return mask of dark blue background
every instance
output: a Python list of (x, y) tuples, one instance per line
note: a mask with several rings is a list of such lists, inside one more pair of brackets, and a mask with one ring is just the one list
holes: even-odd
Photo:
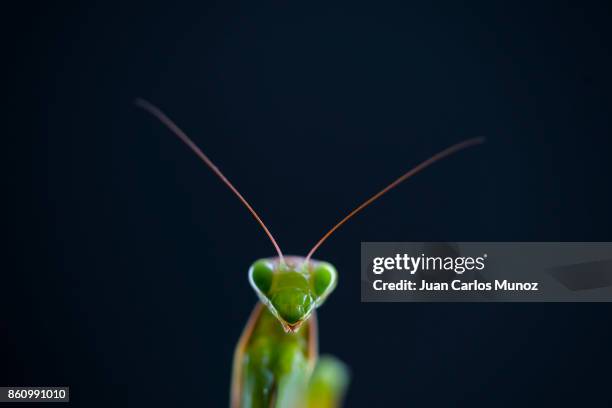
[(429, 407), (604, 406), (608, 400), (612, 359), (611, 306), (606, 304), (361, 304), (359, 290), (359, 245), (361, 241), (477, 240), (482, 241), (611, 241), (610, 183), (612, 60), (609, 4), (576, 2), (431, 2), (337, 6), (284, 2), (273, 5), (193, 2), (104, 2), (29, 3), (4, 11), (5, 68), (12, 69), (3, 93), (9, 100), (2, 141), (4, 232), (0, 329), (0, 383), (8, 385), (70, 385), (74, 407), (226, 406), (233, 347), (256, 299), (245, 276), (252, 260), (274, 254), (271, 246), (249, 214), (216, 178), (161, 125), (131, 104), (138, 95), (159, 104), (207, 151), (262, 215), (286, 253), (304, 254), (330, 226), (356, 205), (410, 167), (448, 145), (468, 137), (487, 136), (487, 144), (456, 155), (401, 186), (344, 227), (323, 246), (317, 256), (337, 265), (341, 283), (319, 314), (321, 351), (339, 356), (351, 366), (353, 376), (347, 399), (348, 407), (396, 406)]

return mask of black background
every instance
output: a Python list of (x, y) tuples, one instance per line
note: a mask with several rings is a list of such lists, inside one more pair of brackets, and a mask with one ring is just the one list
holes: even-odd
[(273, 5), (194, 2), (64, 2), (26, 3), (3, 12), (6, 114), (2, 143), (3, 235), (0, 358), (0, 383), (7, 385), (70, 385), (72, 406), (226, 406), (233, 348), (256, 298), (245, 277), (250, 262), (275, 252), (255, 222), (225, 187), (161, 125), (131, 103), (139, 95), (159, 105), (196, 140), (259, 211), (286, 253), (303, 255), (336, 220), (401, 173), (449, 144), (474, 136), (486, 136), (489, 142), (446, 160), (406, 183), (338, 231), (316, 254), (339, 268), (340, 284), (320, 312), (320, 350), (337, 355), (352, 368), (352, 380), (346, 403), (348, 407), (603, 406), (610, 400), (611, 335), (609, 304), (360, 304), (359, 253), (360, 241), (611, 241), (611, 79), (610, 8), (603, 3), (434, 2), (338, 6), (280, 2)]

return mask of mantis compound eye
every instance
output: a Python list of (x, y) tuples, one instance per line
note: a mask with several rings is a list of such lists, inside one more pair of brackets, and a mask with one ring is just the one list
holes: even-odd
[(273, 265), (266, 260), (257, 260), (251, 267), (249, 273), (252, 282), (255, 287), (263, 294), (267, 294), (271, 288), (274, 276), (274, 272)]
[(313, 290), (317, 298), (317, 306), (322, 304), (326, 297), (332, 292), (336, 285), (337, 281), (337, 272), (334, 266), (326, 262), (319, 262), (314, 267), (311, 273), (311, 279)]

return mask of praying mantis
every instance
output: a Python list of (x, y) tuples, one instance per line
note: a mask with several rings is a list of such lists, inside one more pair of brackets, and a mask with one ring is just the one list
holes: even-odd
[(345, 365), (333, 357), (318, 357), (318, 339), (316, 309), (320, 307), (336, 286), (338, 275), (334, 265), (311, 258), (317, 250), (339, 227), (390, 190), (432, 164), (459, 151), (484, 142), (483, 138), (468, 139), (444, 149), (405, 173), (357, 207), (330, 229), (312, 248), (305, 257), (284, 256), (277, 242), (261, 218), (243, 196), (199, 147), (164, 113), (157, 107), (145, 100), (139, 99), (134, 103), (155, 117), (196, 154), (234, 194), (248, 210), (262, 228), (276, 250), (277, 256), (256, 260), (248, 270), (248, 279), (259, 299), (251, 314), (235, 349), (230, 394), (230, 408), (332, 408), (340, 406), (348, 383), (348, 371)]

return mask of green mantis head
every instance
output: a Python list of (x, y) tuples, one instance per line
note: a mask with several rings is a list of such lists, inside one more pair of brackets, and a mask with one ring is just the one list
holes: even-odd
[(337, 273), (335, 268), (329, 263), (296, 257), (285, 257), (284, 259), (274, 258), (260, 259), (253, 263), (249, 270), (249, 281), (262, 302), (267, 306), (270, 311), (281, 323), (286, 332), (295, 332), (309, 318), (314, 309), (322, 304), (326, 298), (335, 288), (337, 280)]

